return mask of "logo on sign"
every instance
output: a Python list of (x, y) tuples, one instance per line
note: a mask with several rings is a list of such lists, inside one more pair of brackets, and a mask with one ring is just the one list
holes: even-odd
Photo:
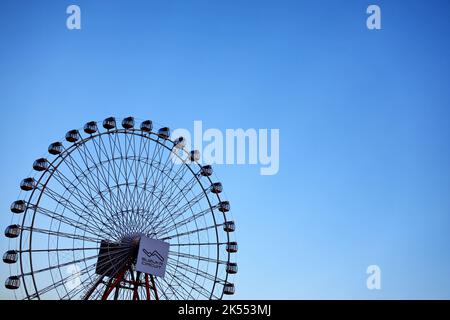
[(168, 258), (170, 244), (160, 240), (150, 238), (145, 236), (141, 236), (136, 266), (137, 271), (160, 277), (164, 277)]
[(165, 259), (161, 256), (158, 251), (154, 250), (154, 251), (150, 253), (144, 247), (143, 252), (145, 255), (142, 259), (142, 265), (149, 266), (153, 268), (161, 268)]

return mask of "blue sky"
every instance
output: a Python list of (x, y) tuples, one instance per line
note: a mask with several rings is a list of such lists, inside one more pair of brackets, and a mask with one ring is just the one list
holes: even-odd
[[(100, 120), (111, 115), (119, 117), (133, 115), (175, 128), (192, 128), (193, 120), (202, 120), (205, 128), (280, 128), (280, 173), (274, 176), (259, 176), (259, 166), (219, 166), (215, 171), (222, 181), (232, 206), (240, 249), (236, 299), (388, 298), (450, 298), (450, 141), (450, 25), (448, 1), (271, 1), (82, 1), (14, 1), (0, 2), (0, 113), (3, 120), (0, 130), (2, 193), (0, 222), (4, 227), (10, 223), (9, 204), (18, 197), (20, 180), (29, 174), (33, 159), (45, 154), (49, 143), (62, 138), (67, 130), (80, 127), (88, 120)], [(78, 4), (82, 11), (82, 30), (70, 31), (65, 27), (66, 9), (69, 4)], [(382, 291), (369, 291), (366, 287), (366, 267), (374, 263), (382, 268)], [(369, 4), (381, 5), (383, 30), (371, 31), (366, 28), (366, 9)], [(9, 270), (2, 264), (0, 274), (5, 279)], [(2, 284), (0, 297), (9, 297)], [(0, 248), (7, 250), (5, 239)]]

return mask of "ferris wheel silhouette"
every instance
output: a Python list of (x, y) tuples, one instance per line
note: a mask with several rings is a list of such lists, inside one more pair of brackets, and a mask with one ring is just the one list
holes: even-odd
[[(131, 116), (118, 121), (112, 116), (101, 122), (90, 121), (85, 124), (82, 130), (69, 130), (65, 136), (66, 143), (56, 142), (50, 144), (47, 157), (37, 159), (33, 164), (34, 176), (24, 178), (20, 184), (21, 197), (11, 204), (14, 222), (5, 229), (5, 236), (10, 239), (10, 249), (3, 255), (3, 261), (10, 265), (11, 275), (5, 282), (5, 287), (13, 291), (17, 299), (126, 299), (135, 300), (168, 299), (192, 300), (197, 299), (221, 299), (236, 292), (230, 277), (237, 273), (237, 263), (232, 259), (239, 247), (233, 238), (235, 223), (229, 219), (230, 204), (222, 198), (222, 183), (212, 181), (213, 166), (199, 164), (199, 151), (185, 149), (186, 140), (182, 137), (170, 139), (170, 129), (165, 126), (154, 132), (152, 120), (143, 120), (137, 128), (135, 119)], [(137, 249), (142, 236), (170, 244), (165, 277), (159, 277), (136, 270)], [(144, 251), (148, 254), (164, 259), (158, 252)], [(77, 286), (67, 286), (73, 279), (77, 279)]]

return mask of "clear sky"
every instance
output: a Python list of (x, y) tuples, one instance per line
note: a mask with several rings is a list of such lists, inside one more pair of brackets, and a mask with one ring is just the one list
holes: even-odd
[[(368, 1), (358, 0), (328, 1), (222, 0), (136, 1), (76, 0), (40, 1), (6, 0), (0, 2), (0, 125), (1, 226), (10, 224), (9, 204), (19, 195), (19, 181), (29, 174), (33, 160), (45, 154), (48, 144), (63, 137), (67, 130), (81, 127), (87, 120), (100, 120), (111, 115), (144, 117), (174, 128), (192, 128), (194, 120), (202, 120), (205, 128), (280, 128), (280, 172), (274, 176), (259, 176), (259, 166), (217, 166), (215, 172), (223, 182), (237, 226), (239, 274), (236, 278), (237, 299), (394, 298), (450, 298), (450, 18), (450, 3), (446, 1)], [(372, 31), (366, 28), (366, 9), (369, 4), (379, 4), (382, 11), (382, 30)], [(371, 291), (366, 288), (366, 268), (374, 263), (382, 269), (382, 291)], [(66, 28), (66, 9), (69, 4), (78, 4), (82, 11), (82, 29), (71, 31)], [(1, 298), (10, 297), (2, 285), (9, 270), (1, 263)], [(7, 239), (1, 241), (2, 252), (7, 249)]]

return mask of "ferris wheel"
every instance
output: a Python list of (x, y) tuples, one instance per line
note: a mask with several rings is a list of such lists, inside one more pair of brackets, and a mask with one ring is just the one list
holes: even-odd
[(199, 164), (200, 154), (197, 150), (185, 151), (186, 138), (170, 139), (170, 128), (164, 127), (154, 131), (152, 120), (142, 121), (138, 126), (133, 116), (118, 120), (112, 116), (102, 122), (91, 121), (85, 124), (82, 130), (69, 130), (65, 136), (66, 143), (52, 142), (48, 149), (49, 157), (37, 159), (33, 164), (33, 175), (22, 180), (20, 198), (12, 203), (13, 223), (6, 228), (5, 236), (10, 239), (9, 249), (3, 256), (3, 261), (10, 265), (11, 276), (6, 279), (5, 287), (12, 290), (16, 299), (152, 300), (166, 299), (171, 300), (221, 299), (226, 295), (234, 295), (235, 287), (231, 280), (238, 270), (234, 257), (239, 247), (234, 239), (235, 223), (230, 218), (230, 203), (224, 200), (222, 183), (212, 180), (213, 170), (211, 166)]

